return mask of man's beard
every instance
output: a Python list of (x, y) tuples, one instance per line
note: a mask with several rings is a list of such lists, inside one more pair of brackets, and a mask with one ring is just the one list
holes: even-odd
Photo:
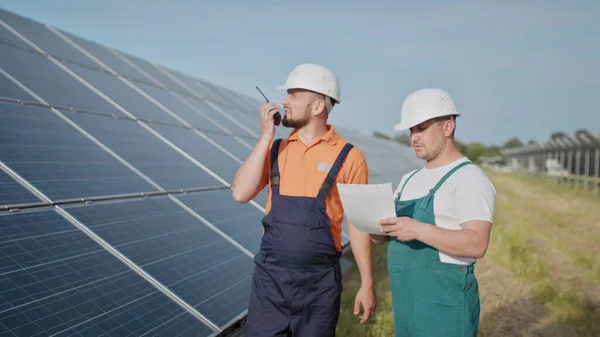
[(305, 117), (301, 119), (290, 119), (286, 114), (282, 120), (282, 125), (286, 127), (297, 129), (299, 129), (307, 125), (310, 119), (305, 116)]

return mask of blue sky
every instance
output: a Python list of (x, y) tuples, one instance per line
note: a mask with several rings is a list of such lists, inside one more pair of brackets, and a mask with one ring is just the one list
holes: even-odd
[(272, 101), (280, 102), (284, 95), (274, 87), (284, 82), (290, 70), (299, 63), (314, 62), (332, 69), (341, 80), (343, 103), (335, 108), (331, 123), (368, 133), (377, 130), (394, 135), (393, 125), (398, 121), (403, 98), (412, 91), (424, 87), (441, 87), (452, 95), (463, 115), (458, 124), (457, 137), (465, 142), (480, 141), (486, 144), (500, 144), (514, 135), (526, 140), (546, 141), (552, 132), (560, 130), (571, 133), (580, 128), (600, 131), (600, 18), (600, 2), (596, 1), (383, 1), (356, 2), (348, 1), (180, 1), (130, 0), (79, 1), (71, 0), (38, 1), (2, 0), (0, 7), (80, 36), (261, 99), (254, 86), (258, 85)]

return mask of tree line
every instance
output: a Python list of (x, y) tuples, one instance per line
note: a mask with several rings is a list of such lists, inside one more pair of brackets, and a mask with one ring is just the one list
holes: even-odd
[[(505, 142), (501, 145), (491, 145), (487, 146), (480, 142), (464, 143), (456, 139), (457, 146), (461, 153), (467, 157), (472, 161), (478, 161), (480, 158), (485, 157), (489, 158), (498, 156), (503, 157), (500, 151), (504, 149), (520, 147), (526, 145), (517, 137), (513, 137)], [(379, 138), (387, 139), (399, 142), (399, 143), (411, 146), (410, 141), (410, 137), (407, 133), (402, 133), (395, 136), (390, 136), (384, 133), (375, 130), (372, 135)], [(532, 139), (528, 143), (535, 143)]]

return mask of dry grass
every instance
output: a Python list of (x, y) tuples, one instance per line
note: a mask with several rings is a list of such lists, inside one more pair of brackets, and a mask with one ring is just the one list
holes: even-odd
[[(591, 192), (576, 190), (537, 178), (493, 173), (488, 172), (497, 190), (497, 203), (495, 221), (488, 254), (476, 264), (476, 274), (480, 282), (482, 306), (480, 336), (490, 337), (511, 336), (587, 337), (600, 336), (600, 234), (600, 198)], [(355, 265), (345, 277), (345, 288), (338, 332), (338, 336), (362, 336), (369, 337), (393, 335), (389, 282), (386, 267), (386, 246), (378, 246), (375, 250), (376, 274), (379, 306), (375, 317), (369, 322), (359, 326), (358, 319), (351, 314), (354, 296), (360, 285), (358, 273)]]

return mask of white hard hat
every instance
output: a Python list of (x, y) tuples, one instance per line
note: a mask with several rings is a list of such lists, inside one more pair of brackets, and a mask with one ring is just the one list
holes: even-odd
[(401, 122), (394, 126), (394, 130), (405, 130), (410, 128), (430, 119), (438, 117), (452, 115), (458, 116), (461, 114), (457, 109), (451, 96), (444, 90), (436, 88), (425, 88), (413, 92), (408, 95), (404, 101), (401, 110)]
[(340, 96), (340, 86), (338, 81), (334, 74), (329, 69), (316, 64), (309, 63), (299, 65), (292, 70), (284, 84), (276, 87), (279, 89), (304, 89), (323, 94), (330, 97), (337, 103), (341, 103)]

